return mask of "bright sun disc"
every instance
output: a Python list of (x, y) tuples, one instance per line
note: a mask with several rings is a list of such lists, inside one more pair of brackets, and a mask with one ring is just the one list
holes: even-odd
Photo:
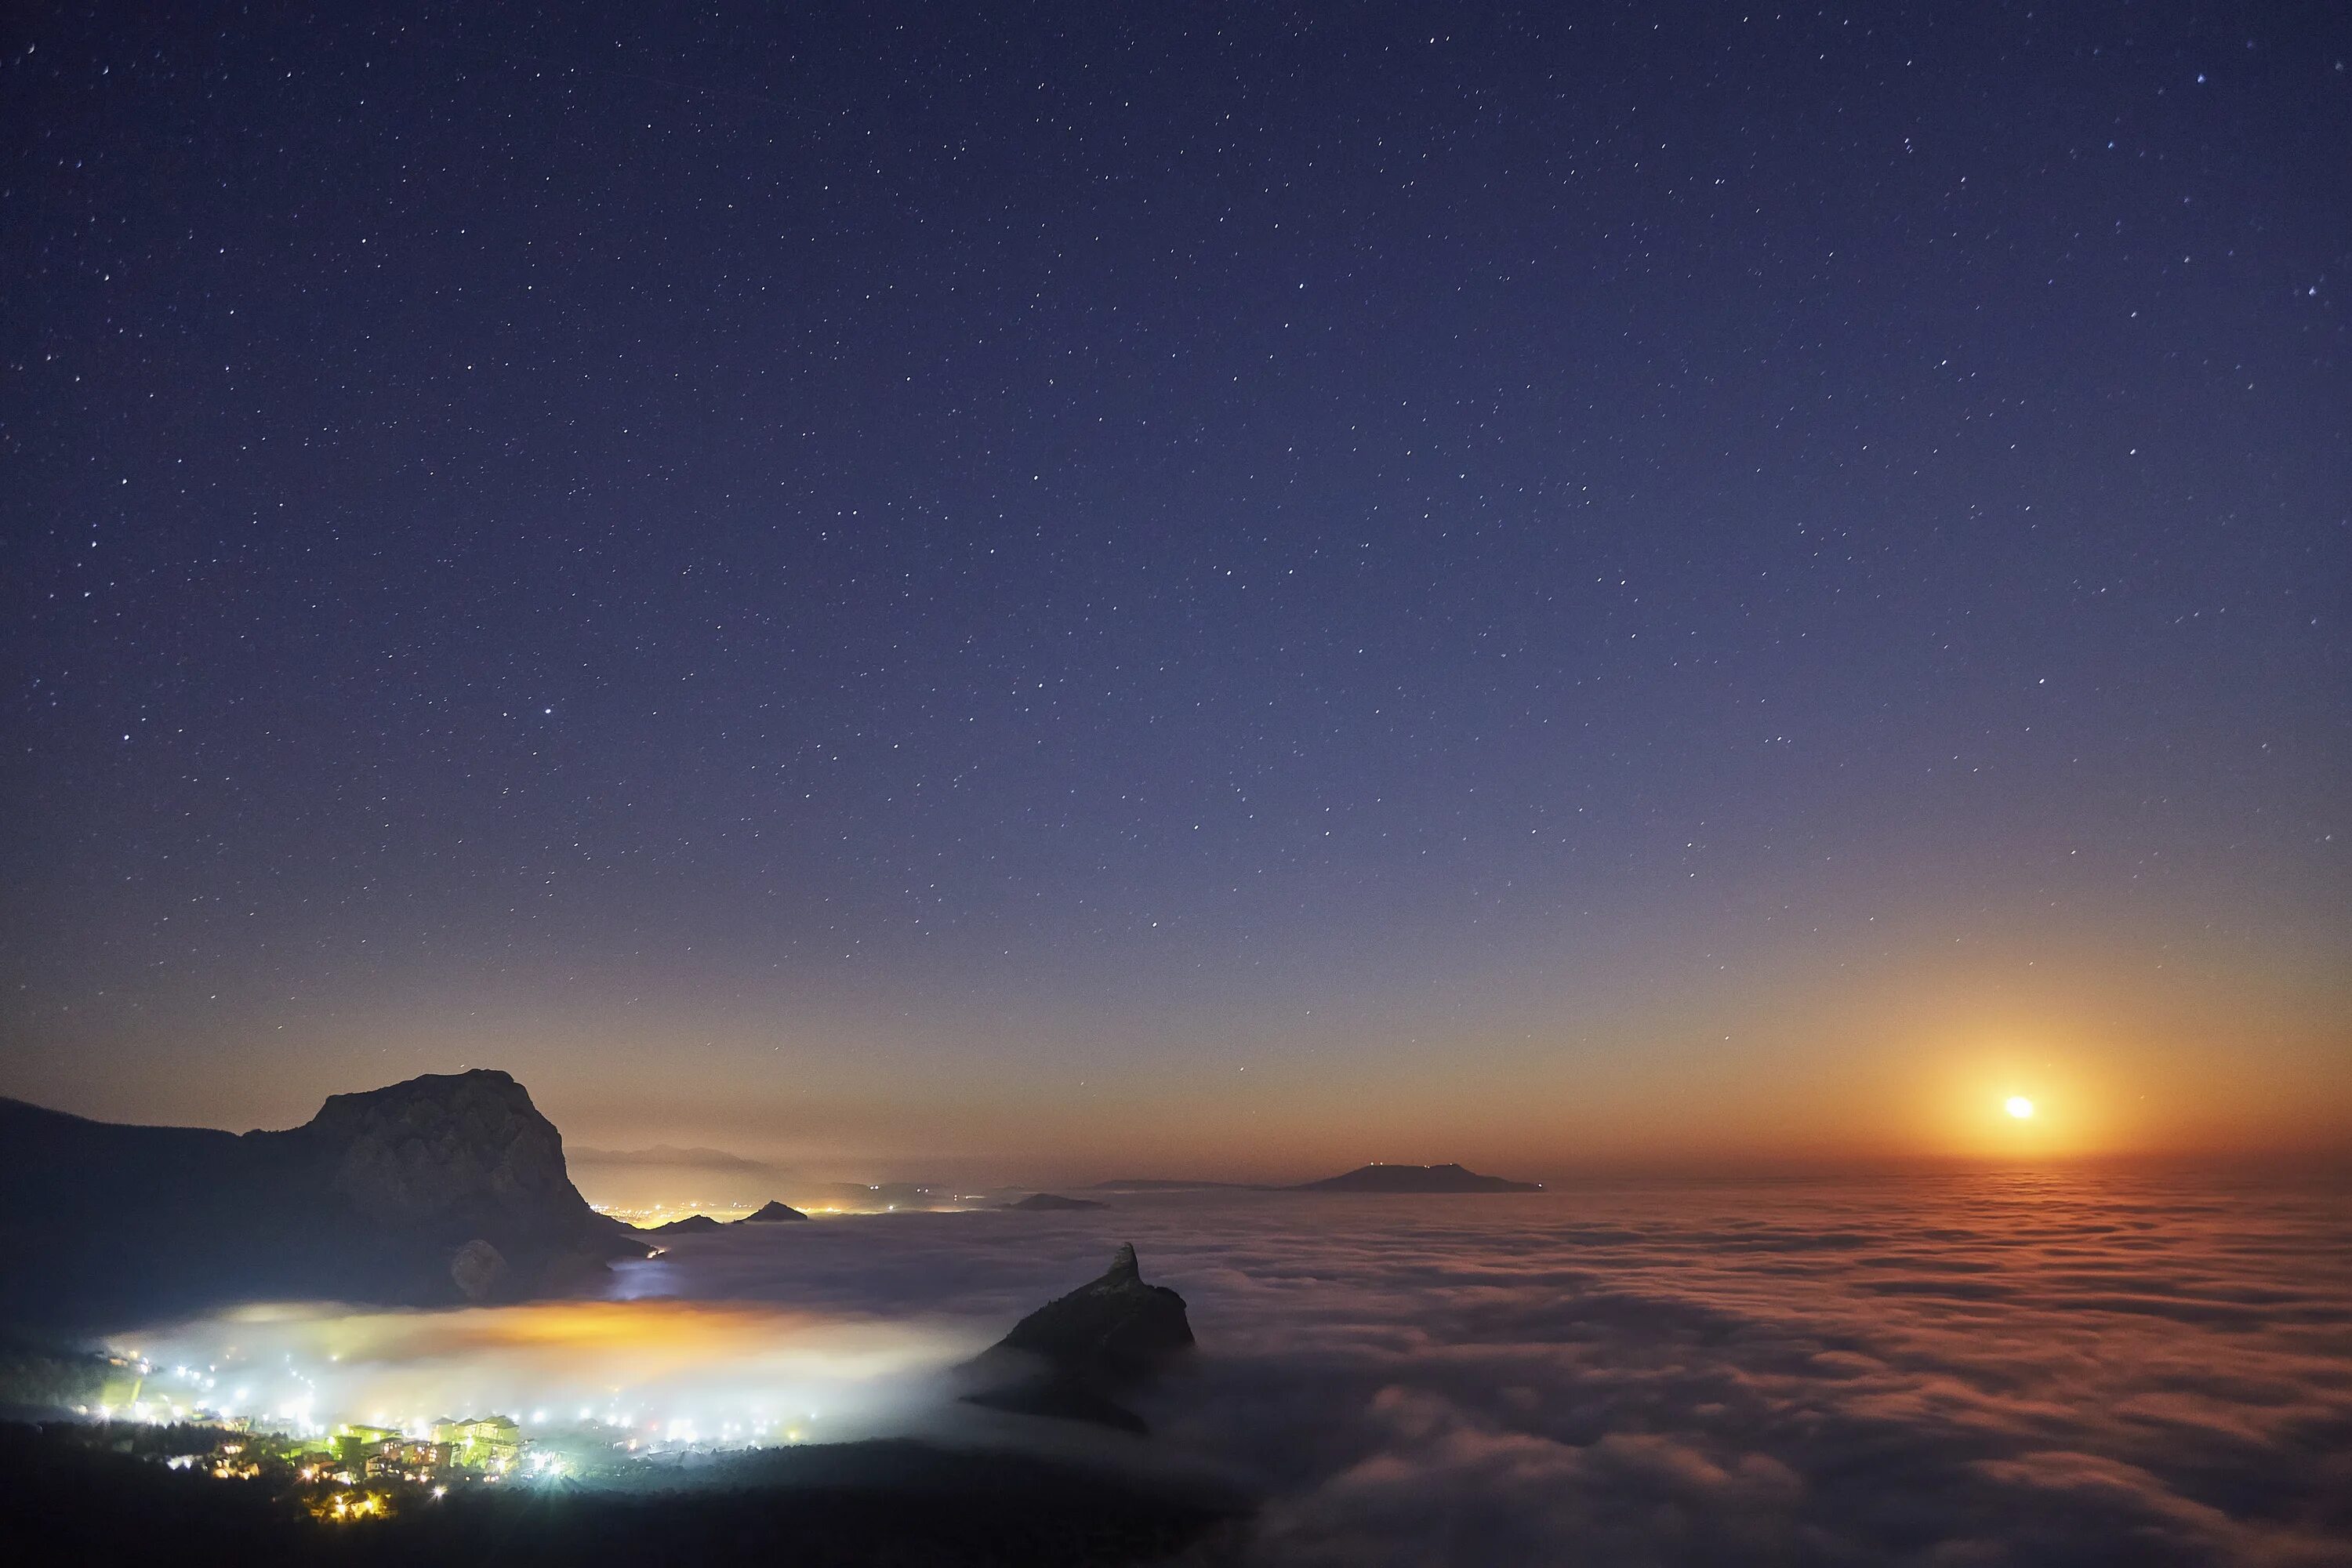
[(2031, 1118), (2034, 1111), (2033, 1104), (2029, 1099), (2020, 1096), (2013, 1096), (2007, 1100), (2005, 1108), (2011, 1116), (2021, 1120)]

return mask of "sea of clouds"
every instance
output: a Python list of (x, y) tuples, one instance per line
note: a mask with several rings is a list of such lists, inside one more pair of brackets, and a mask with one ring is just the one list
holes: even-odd
[(1202, 1345), (1197, 1368), (1145, 1405), (1158, 1437), (1237, 1470), (1268, 1496), (1252, 1551), (1264, 1563), (1321, 1564), (1673, 1563), (2352, 1563), (2352, 1194), (2336, 1187), (2146, 1173), (2072, 1173), (1766, 1184), (1624, 1184), (1528, 1195), (1391, 1199), (1248, 1194), (1116, 1199), (1114, 1208), (1077, 1215), (899, 1215), (719, 1236), (644, 1268), (623, 1289), (745, 1296), (824, 1312), (908, 1313), (998, 1325), (1099, 1271), (1118, 1240), (1136, 1241), (1149, 1279), (1182, 1291)]
[[(1118, 1241), (1137, 1243), (1147, 1279), (1183, 1292), (1201, 1346), (1193, 1366), (1140, 1402), (1156, 1432), (1142, 1449), (1220, 1471), (1265, 1499), (1243, 1556), (1258, 1564), (2352, 1564), (2352, 1194), (2340, 1185), (2074, 1173), (1756, 1184), (1604, 1184), (1529, 1195), (1388, 1198), (1243, 1193), (1114, 1197), (1108, 1209), (1076, 1214), (895, 1214), (727, 1229), (617, 1272), (612, 1320), (556, 1318), (555, 1343), (531, 1350), (549, 1378), (609, 1383), (615, 1401), (731, 1397), (824, 1398), (878, 1429), (932, 1430), (939, 1373), (1045, 1300), (1099, 1274)], [(450, 1320), (426, 1336), (442, 1374), (513, 1379), (515, 1349), (547, 1333), (495, 1313), (459, 1317), (496, 1331), (469, 1352)], [(1070, 1427), (1063, 1444), (1136, 1460), (1135, 1439)], [(650, 1369), (625, 1311), (647, 1316), (674, 1351)], [(394, 1336), (362, 1360), (379, 1373), (410, 1364)]]

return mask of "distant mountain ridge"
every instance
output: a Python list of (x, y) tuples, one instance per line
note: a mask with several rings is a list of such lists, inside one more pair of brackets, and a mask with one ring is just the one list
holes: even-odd
[(7, 1099), (0, 1103), (0, 1321), (112, 1327), (235, 1301), (305, 1297), (419, 1305), (511, 1299), (557, 1289), (598, 1272), (607, 1260), (648, 1251), (624, 1225), (595, 1214), (568, 1179), (560, 1134), (509, 1074), (481, 1068), (330, 1097), (311, 1121), (288, 1131), (244, 1132), (104, 1123)]
[(1092, 1190), (1135, 1193), (1191, 1191), (1206, 1189), (1261, 1191), (1282, 1189), (1263, 1184), (1204, 1180), (1158, 1179), (1123, 1179), (1097, 1182)]
[(1197, 1180), (1117, 1179), (1097, 1183), (1093, 1190), (1129, 1193), (1180, 1192), (1199, 1190), (1416, 1194), (1474, 1193), (1520, 1193), (1542, 1191), (1542, 1184), (1515, 1181), (1475, 1173), (1457, 1163), (1429, 1165), (1375, 1163), (1332, 1177), (1289, 1185)]
[(646, 1234), (674, 1236), (713, 1233), (723, 1228), (722, 1222), (705, 1215), (694, 1214), (666, 1223), (646, 1227)]

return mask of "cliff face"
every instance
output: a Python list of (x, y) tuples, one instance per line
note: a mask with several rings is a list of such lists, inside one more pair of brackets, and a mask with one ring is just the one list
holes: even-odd
[(374, 1091), (333, 1096), (296, 1135), (318, 1144), (332, 1165), (328, 1185), (354, 1213), (377, 1225), (398, 1228), (437, 1226), (466, 1220), (496, 1229), (579, 1230), (600, 1223), (569, 1180), (559, 1131), (533, 1106), (525, 1089), (504, 1072), (479, 1069), (456, 1075), (425, 1076)]
[(508, 1299), (560, 1289), (646, 1247), (591, 1209), (567, 1178), (560, 1135), (508, 1074), (478, 1070), (422, 1078), (365, 1093), (333, 1096), (311, 1121), (295, 1130), (243, 1134), (98, 1123), (14, 1101), (0, 1102), (0, 1245), (13, 1264), (0, 1283), (0, 1318), (39, 1324), (115, 1325), (235, 1300), (298, 1296), (425, 1305)]

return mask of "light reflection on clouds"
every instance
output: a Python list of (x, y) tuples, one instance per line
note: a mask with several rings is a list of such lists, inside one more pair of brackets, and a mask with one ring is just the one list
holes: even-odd
[(588, 1419), (672, 1438), (805, 1440), (896, 1430), (911, 1412), (936, 1402), (929, 1383), (940, 1370), (978, 1347), (954, 1325), (734, 1303), (567, 1301), (432, 1312), (357, 1311), (330, 1304), (256, 1307), (137, 1336), (135, 1348), (158, 1368), (217, 1368), (209, 1401), (233, 1414), (407, 1426), (441, 1417), (503, 1413), (532, 1424)]

